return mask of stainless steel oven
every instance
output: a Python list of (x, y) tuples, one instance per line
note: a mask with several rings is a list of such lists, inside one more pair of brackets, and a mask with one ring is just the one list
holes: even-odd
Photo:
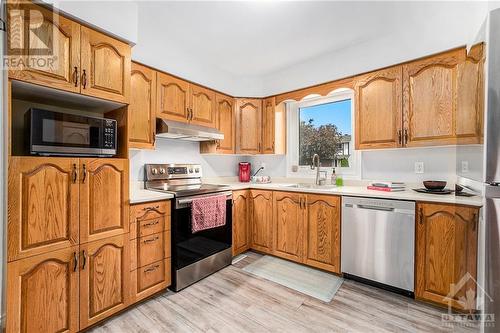
[(117, 125), (116, 120), (78, 115), (31, 108), (25, 114), (26, 149), (28, 154), (44, 155), (73, 156), (98, 156), (102, 157), (115, 155), (117, 150)]

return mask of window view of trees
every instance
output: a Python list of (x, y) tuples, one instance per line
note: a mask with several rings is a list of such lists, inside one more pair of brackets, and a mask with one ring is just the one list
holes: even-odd
[[(300, 109), (299, 138), (299, 165), (310, 165), (313, 154), (319, 154), (321, 161), (321, 166), (326, 167), (348, 167), (349, 163), (351, 135), (351, 117), (350, 100), (319, 105)], [(338, 127), (343, 127), (343, 131)]]

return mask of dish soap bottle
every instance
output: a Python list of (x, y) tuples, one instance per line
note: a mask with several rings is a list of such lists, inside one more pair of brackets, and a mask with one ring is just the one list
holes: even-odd
[(340, 187), (343, 186), (344, 182), (343, 184), (343, 179), (341, 175), (339, 174), (340, 175), (336, 175), (336, 186)]
[(331, 185), (336, 185), (337, 180), (337, 176), (335, 171), (335, 167), (332, 168), (331, 181)]

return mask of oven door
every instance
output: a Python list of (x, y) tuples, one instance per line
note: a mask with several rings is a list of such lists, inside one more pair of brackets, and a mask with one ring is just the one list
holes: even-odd
[[(194, 263), (227, 249), (231, 248), (232, 244), (232, 192), (228, 191), (214, 194), (201, 195), (186, 197), (176, 198), (174, 209), (172, 212), (172, 262), (173, 270), (179, 270)], [(222, 194), (227, 196), (226, 205), (226, 224), (222, 226), (210, 229), (192, 233), (191, 216), (191, 203), (193, 198), (208, 197)]]

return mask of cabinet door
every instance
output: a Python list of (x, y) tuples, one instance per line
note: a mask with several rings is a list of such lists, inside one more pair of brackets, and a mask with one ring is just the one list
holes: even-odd
[(262, 112), (263, 116), (262, 129), (263, 127), (262, 140), (262, 153), (267, 154), (274, 154), (275, 152), (275, 101), (274, 97), (263, 99), (263, 110)]
[(262, 131), (261, 127), (262, 121), (262, 113), (261, 100), (257, 99), (237, 99), (237, 109), (236, 114), (237, 118), (236, 122), (237, 130), (237, 153), (253, 154), (257, 154), (261, 152), (261, 135)]
[(320, 195), (307, 195), (307, 216), (305, 222), (305, 247), (304, 262), (309, 265), (315, 267), (340, 274), (340, 197)]
[[(80, 25), (51, 11), (28, 2), (20, 2), (9, 5), (8, 46), (8, 53), (12, 60), (9, 64), (9, 77), (41, 85), (73, 92), (81, 92), (78, 78), (80, 63)], [(36, 32), (32, 27), (36, 27)]]
[(80, 159), (80, 237), (81, 243), (84, 243), (125, 233), (129, 231), (128, 211), (129, 211), (128, 204), (129, 191), (128, 160), (122, 159)]
[(273, 238), (274, 255), (298, 262), (302, 262), (303, 252), (303, 232), (305, 211), (304, 206), (304, 200), (303, 194), (283, 192), (273, 192), (274, 199), (273, 206), (274, 213), (273, 216)]
[(249, 207), (249, 191), (245, 190), (241, 191), (233, 191), (233, 237), (232, 252), (234, 256), (243, 252), (250, 248), (249, 229), (248, 217)]
[(68, 248), (16, 261), (8, 264), (7, 269), (7, 303), (6, 332), (44, 333), (49, 332), (78, 332), (79, 328), (78, 315), (79, 310), (78, 301), (78, 246)]
[(89, 243), (80, 246), (81, 253), (80, 268), (80, 329), (83, 329), (123, 309), (129, 305), (130, 293), (130, 260), (128, 235), (121, 235)]
[(156, 72), (149, 68), (132, 62), (131, 81), (130, 104), (128, 108), (129, 117), (128, 121), (129, 125), (129, 147), (142, 148), (154, 148), (155, 123), (156, 111), (155, 107), (156, 99)]
[(228, 96), (216, 94), (216, 111), (218, 116), (217, 119), (218, 126), (217, 127), (224, 135), (224, 139), (219, 141), (217, 145), (217, 152), (224, 153), (233, 154), (235, 150), (235, 130), (234, 103), (234, 99)]
[(403, 102), (404, 124), (404, 137), (405, 145), (409, 147), (454, 144), (456, 143), (455, 130), (455, 122), (457, 105), (457, 73), (458, 65), (463, 57), (463, 50), (453, 51), (410, 63), (403, 66)]
[(9, 194), (8, 207), (8, 261), (14, 260), (69, 247), (79, 243), (79, 214), (78, 210), (79, 194), (77, 179), (78, 165), (78, 159), (64, 158), (18, 157), (10, 157), (9, 162), (9, 171), (8, 190)]
[(162, 73), (157, 73), (157, 117), (182, 122), (188, 122), (189, 118), (189, 108), (190, 102), (189, 87), (189, 83), (169, 75)]
[(402, 67), (398, 66), (365, 75), (357, 79), (355, 88), (356, 98), (355, 122), (356, 136), (356, 149), (392, 148), (401, 146), (402, 142), (402, 77)]
[[(417, 298), (448, 306), (450, 302), (452, 307), (461, 310), (475, 310), (476, 286), (477, 235), (478, 213), (478, 208), (439, 204), (418, 203), (417, 208), (416, 263), (416, 287), (415, 294)], [(456, 291), (451, 290), (456, 285)]]
[(119, 102), (124, 103), (128, 103), (129, 99), (131, 64), (131, 48), (129, 45), (83, 26), (81, 28), (81, 93), (87, 95)]
[(190, 121), (192, 124), (206, 126), (211, 127), (215, 127), (216, 111), (216, 104), (215, 91), (210, 90), (196, 85), (190, 84), (191, 104), (191, 110)]
[(251, 238), (251, 247), (256, 250), (266, 253), (272, 253), (272, 239), (273, 227), (272, 223), (273, 209), (273, 196), (272, 191), (251, 190), (250, 218)]
[(459, 64), (458, 69), (458, 84), (457, 107), (456, 127), (457, 143), (461, 143), (465, 144), (472, 143), (478, 143), (482, 142), (482, 137), (484, 106), (484, 67), (483, 44), (478, 44), (473, 46), (464, 61)]

